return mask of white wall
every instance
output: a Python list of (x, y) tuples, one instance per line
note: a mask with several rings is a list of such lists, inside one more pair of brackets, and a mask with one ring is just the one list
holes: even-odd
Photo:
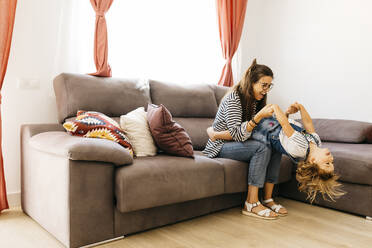
[(253, 58), (257, 58), (258, 63), (265, 64), (273, 69), (275, 78), (273, 82), (275, 86), (269, 97), (269, 102), (278, 104), (285, 109), (292, 101), (299, 101), (305, 105), (313, 117), (324, 118), (340, 118), (367, 121), (372, 121), (372, 82), (371, 78), (372, 60), (372, 19), (370, 13), (372, 6), (372, 1), (363, 0), (248, 0), (245, 24), (242, 36), (240, 49), (242, 61), (241, 73), (249, 66)]
[[(4, 166), (7, 190), (11, 202), (18, 198), (13, 196), (19, 194), (20, 190), (20, 125), (26, 123), (57, 123), (57, 118), (55, 98), (52, 85), (52, 79), (62, 71), (78, 72), (78, 65), (72, 61), (67, 60), (72, 57), (67, 51), (72, 51), (67, 47), (73, 43), (68, 36), (63, 35), (71, 24), (62, 16), (70, 13), (65, 12), (73, 0), (56, 1), (44, 0), (18, 0), (10, 55), (2, 92), (3, 99), (1, 108), (2, 112), (3, 134), (2, 138), (3, 146)], [(17, 79), (35, 79), (39, 81), (39, 89), (21, 89), (17, 87)], [(61, 18), (65, 19), (61, 23)]]

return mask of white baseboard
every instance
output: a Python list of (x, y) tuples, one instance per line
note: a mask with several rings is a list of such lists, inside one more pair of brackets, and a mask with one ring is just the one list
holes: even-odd
[(21, 205), (21, 192), (11, 192), (13, 193), (8, 193), (7, 195), (8, 203), (10, 208), (15, 207), (17, 207)]

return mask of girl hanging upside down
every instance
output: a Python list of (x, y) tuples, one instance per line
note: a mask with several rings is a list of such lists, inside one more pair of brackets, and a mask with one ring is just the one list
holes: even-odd
[[(299, 183), (299, 190), (307, 193), (307, 197), (312, 203), (316, 197), (317, 193), (321, 193), (324, 200), (326, 195), (332, 200), (345, 194), (346, 193), (338, 188), (342, 185), (336, 181), (340, 177), (334, 173), (333, 156), (327, 148), (321, 148), (321, 141), (319, 136), (315, 131), (311, 118), (305, 108), (300, 104), (296, 102), (289, 107), (285, 113), (275, 104), (268, 104), (274, 116), (262, 119), (258, 124), (254, 117), (248, 124), (253, 127), (251, 138), (262, 142), (283, 154), (287, 155), (291, 160), (297, 164), (296, 178)], [(212, 141), (219, 139), (228, 140), (233, 140), (228, 130), (219, 132), (214, 131), (212, 126), (207, 129), (209, 137)], [(300, 111), (302, 121), (304, 129), (300, 123), (288, 118), (289, 114), (293, 114)]]

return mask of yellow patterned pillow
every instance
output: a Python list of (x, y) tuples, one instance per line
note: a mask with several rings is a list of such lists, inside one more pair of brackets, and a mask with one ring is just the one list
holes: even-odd
[(133, 157), (133, 150), (132, 146), (124, 132), (116, 121), (101, 113), (92, 111), (81, 111), (81, 110), (77, 112), (77, 118), (73, 121), (68, 121), (63, 124), (63, 126), (69, 134), (79, 136), (90, 138), (98, 138), (107, 139), (115, 142), (119, 144), (129, 151), (129, 152)]

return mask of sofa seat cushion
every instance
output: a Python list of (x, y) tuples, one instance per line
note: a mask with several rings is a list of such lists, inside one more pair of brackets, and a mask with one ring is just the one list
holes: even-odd
[(71, 160), (100, 161), (113, 163), (117, 165), (132, 164), (133, 159), (128, 150), (127, 150), (117, 143), (109, 140), (92, 138), (86, 138), (70, 135), (66, 132), (60, 131), (54, 131), (52, 132), (46, 132), (40, 133), (32, 137), (29, 141), (30, 146), (37, 150), (51, 154), (65, 157)]
[[(344, 143), (322, 142), (322, 146), (329, 148), (334, 158), (334, 165), (336, 174), (340, 175), (340, 181), (351, 183), (359, 184), (372, 185), (372, 144), (358, 144)], [(284, 165), (282, 159), (282, 166), (288, 167), (288, 166), (292, 165), (292, 173), (295, 173), (296, 169), (295, 165), (288, 160)]]
[(134, 159), (133, 164), (128, 166), (124, 166), (116, 170), (115, 177), (115, 192), (117, 203), (117, 209), (121, 212), (127, 212), (181, 202), (213, 196), (224, 193), (224, 171), (222, 166), (216, 161), (205, 156), (195, 155), (195, 158), (177, 157), (161, 153), (153, 157), (141, 157)]
[(248, 163), (236, 160), (229, 159), (225, 158), (215, 158), (213, 159), (217, 161), (220, 163), (224, 170), (225, 176), (225, 193), (230, 193), (245, 192), (247, 191), (248, 183), (247, 184), (248, 168), (249, 168)]
[[(249, 164), (245, 162), (230, 159), (226, 158), (217, 158), (212, 159), (219, 162), (224, 169), (225, 177), (225, 193), (229, 193), (246, 192), (248, 189), (248, 176)], [(279, 183), (286, 182), (290, 180), (292, 176), (291, 174), (291, 170), (281, 168), (279, 179)], [(202, 156), (206, 156), (200, 151), (196, 151), (195, 154)]]

